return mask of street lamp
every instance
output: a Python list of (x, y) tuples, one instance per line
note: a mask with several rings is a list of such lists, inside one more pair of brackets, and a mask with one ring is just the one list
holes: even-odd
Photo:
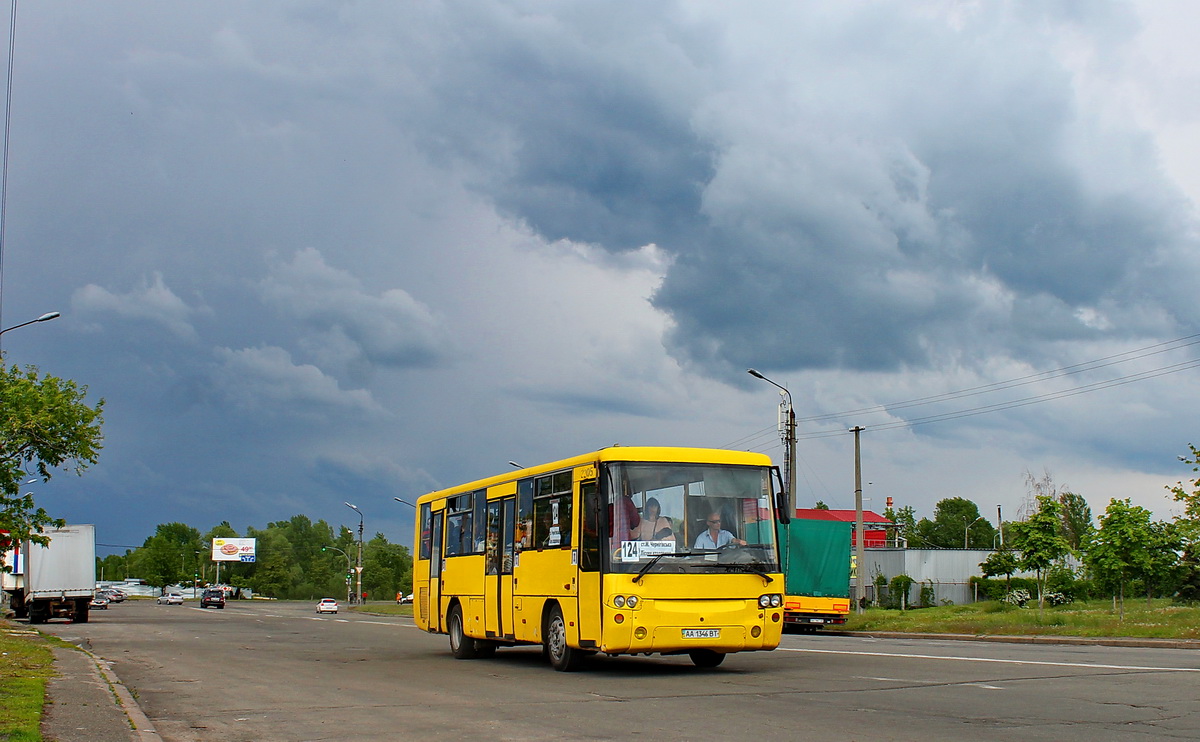
[(394, 500), (401, 503), (413, 508), (416, 509), (415, 505), (409, 502), (398, 497), (393, 497)]
[(52, 320), (61, 316), (59, 312), (49, 312), (35, 319), (7, 328), (0, 330), (0, 335), (12, 330), (20, 328), (32, 324)]
[(336, 551), (345, 557), (347, 565), (346, 569), (347, 575), (346, 587), (347, 591), (347, 603), (351, 603), (351, 583), (349, 578), (349, 574), (351, 570), (350, 558), (348, 554), (336, 547), (328, 546), (323, 546), (321, 551), (330, 550)]
[(783, 439), (785, 446), (785, 468), (787, 472), (788, 490), (786, 499), (787, 505), (787, 518), (795, 517), (796, 509), (795, 489), (797, 476), (795, 463), (796, 453), (796, 423), (791, 394), (789, 390), (752, 368), (747, 369), (747, 373), (778, 388), (781, 394), (785, 396), (787, 418), (784, 424)]
[(964, 531), (964, 549), (968, 548), (969, 530), (974, 523), (984, 519), (983, 515), (979, 517), (969, 523), (968, 523)]
[(360, 515), (360, 524), (358, 530), (358, 546), (356, 566), (356, 592), (353, 603), (361, 600), (362, 592), (362, 557), (364, 524), (363, 514), (358, 507), (348, 502), (343, 503)]

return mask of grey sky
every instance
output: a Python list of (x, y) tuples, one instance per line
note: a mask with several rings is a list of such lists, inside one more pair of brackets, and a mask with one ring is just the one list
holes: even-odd
[[(363, 507), (369, 527), (408, 544), (411, 515), (391, 500), (503, 470), (510, 459), (532, 464), (616, 443), (749, 446), (778, 456), (774, 389), (745, 375), (751, 365), (792, 388), (801, 418), (854, 410), (1027, 376), (1197, 333), (1196, 64), (1190, 42), (1198, 21), (1187, 3), (570, 3), (22, 3), (17, 27), (3, 305), (5, 326), (57, 309), (62, 319), (4, 335), (7, 360), (76, 379), (108, 400), (106, 447), (94, 472), (42, 486), (45, 506), (75, 522), (97, 522), (103, 543), (138, 544), (159, 521), (257, 526), (301, 512), (348, 524), (344, 499)], [(1103, 509), (1109, 497), (1128, 497), (1168, 515), (1162, 487), (1187, 474), (1174, 460), (1194, 438), (1185, 413), (1197, 404), (1193, 371), (1005, 411), (890, 431), (888, 423), (1076, 387), (1195, 358), (1187, 347), (1093, 372), (956, 402), (805, 422), (802, 435), (867, 425), (864, 466), (877, 510), (888, 495), (929, 515), (936, 500), (957, 495), (1016, 511), (1025, 470), (1048, 471)], [(850, 440), (845, 434), (803, 440), (800, 503), (852, 504)]]

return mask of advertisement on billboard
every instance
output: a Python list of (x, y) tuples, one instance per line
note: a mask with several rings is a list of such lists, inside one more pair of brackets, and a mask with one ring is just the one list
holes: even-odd
[(212, 543), (212, 561), (255, 562), (256, 538), (213, 538)]

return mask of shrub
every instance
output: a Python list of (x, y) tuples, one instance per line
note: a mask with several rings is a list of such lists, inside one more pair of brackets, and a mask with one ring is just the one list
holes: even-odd
[(1055, 591), (1053, 592), (1047, 592), (1044, 598), (1045, 604), (1052, 606), (1066, 605), (1072, 603), (1075, 599), (1070, 595), (1061, 592)]
[(1001, 602), (1018, 607), (1024, 608), (1032, 598), (1030, 591), (1023, 589), (1015, 589), (1001, 597)]
[(889, 584), (888, 597), (889, 608), (902, 608), (907, 607), (907, 597), (914, 581), (911, 577), (901, 574), (892, 578)]
[(935, 605), (936, 601), (935, 591), (931, 581), (927, 581), (922, 583), (919, 594), (919, 606), (922, 608), (927, 608)]

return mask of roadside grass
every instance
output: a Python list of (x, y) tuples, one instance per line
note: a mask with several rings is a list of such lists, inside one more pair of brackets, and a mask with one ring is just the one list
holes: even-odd
[(413, 616), (413, 606), (410, 604), (400, 605), (392, 603), (380, 603), (376, 604), (369, 603), (362, 605), (350, 606), (349, 610), (355, 612), (376, 615), (399, 616)]
[(1068, 605), (1046, 608), (1040, 617), (1035, 603), (1025, 608), (1018, 608), (995, 601), (907, 610), (869, 608), (862, 616), (851, 613), (843, 629), (851, 631), (885, 631), (931, 633), (952, 633), (976, 635), (1039, 635), (1101, 637), (1120, 637), (1200, 640), (1200, 607), (1173, 606), (1167, 599), (1155, 600), (1148, 606), (1144, 599), (1126, 600), (1123, 622), (1111, 601), (1079, 601)]
[(0, 739), (16, 742), (41, 741), (40, 724), (44, 704), (47, 679), (54, 675), (52, 652), (44, 636), (0, 619)]

